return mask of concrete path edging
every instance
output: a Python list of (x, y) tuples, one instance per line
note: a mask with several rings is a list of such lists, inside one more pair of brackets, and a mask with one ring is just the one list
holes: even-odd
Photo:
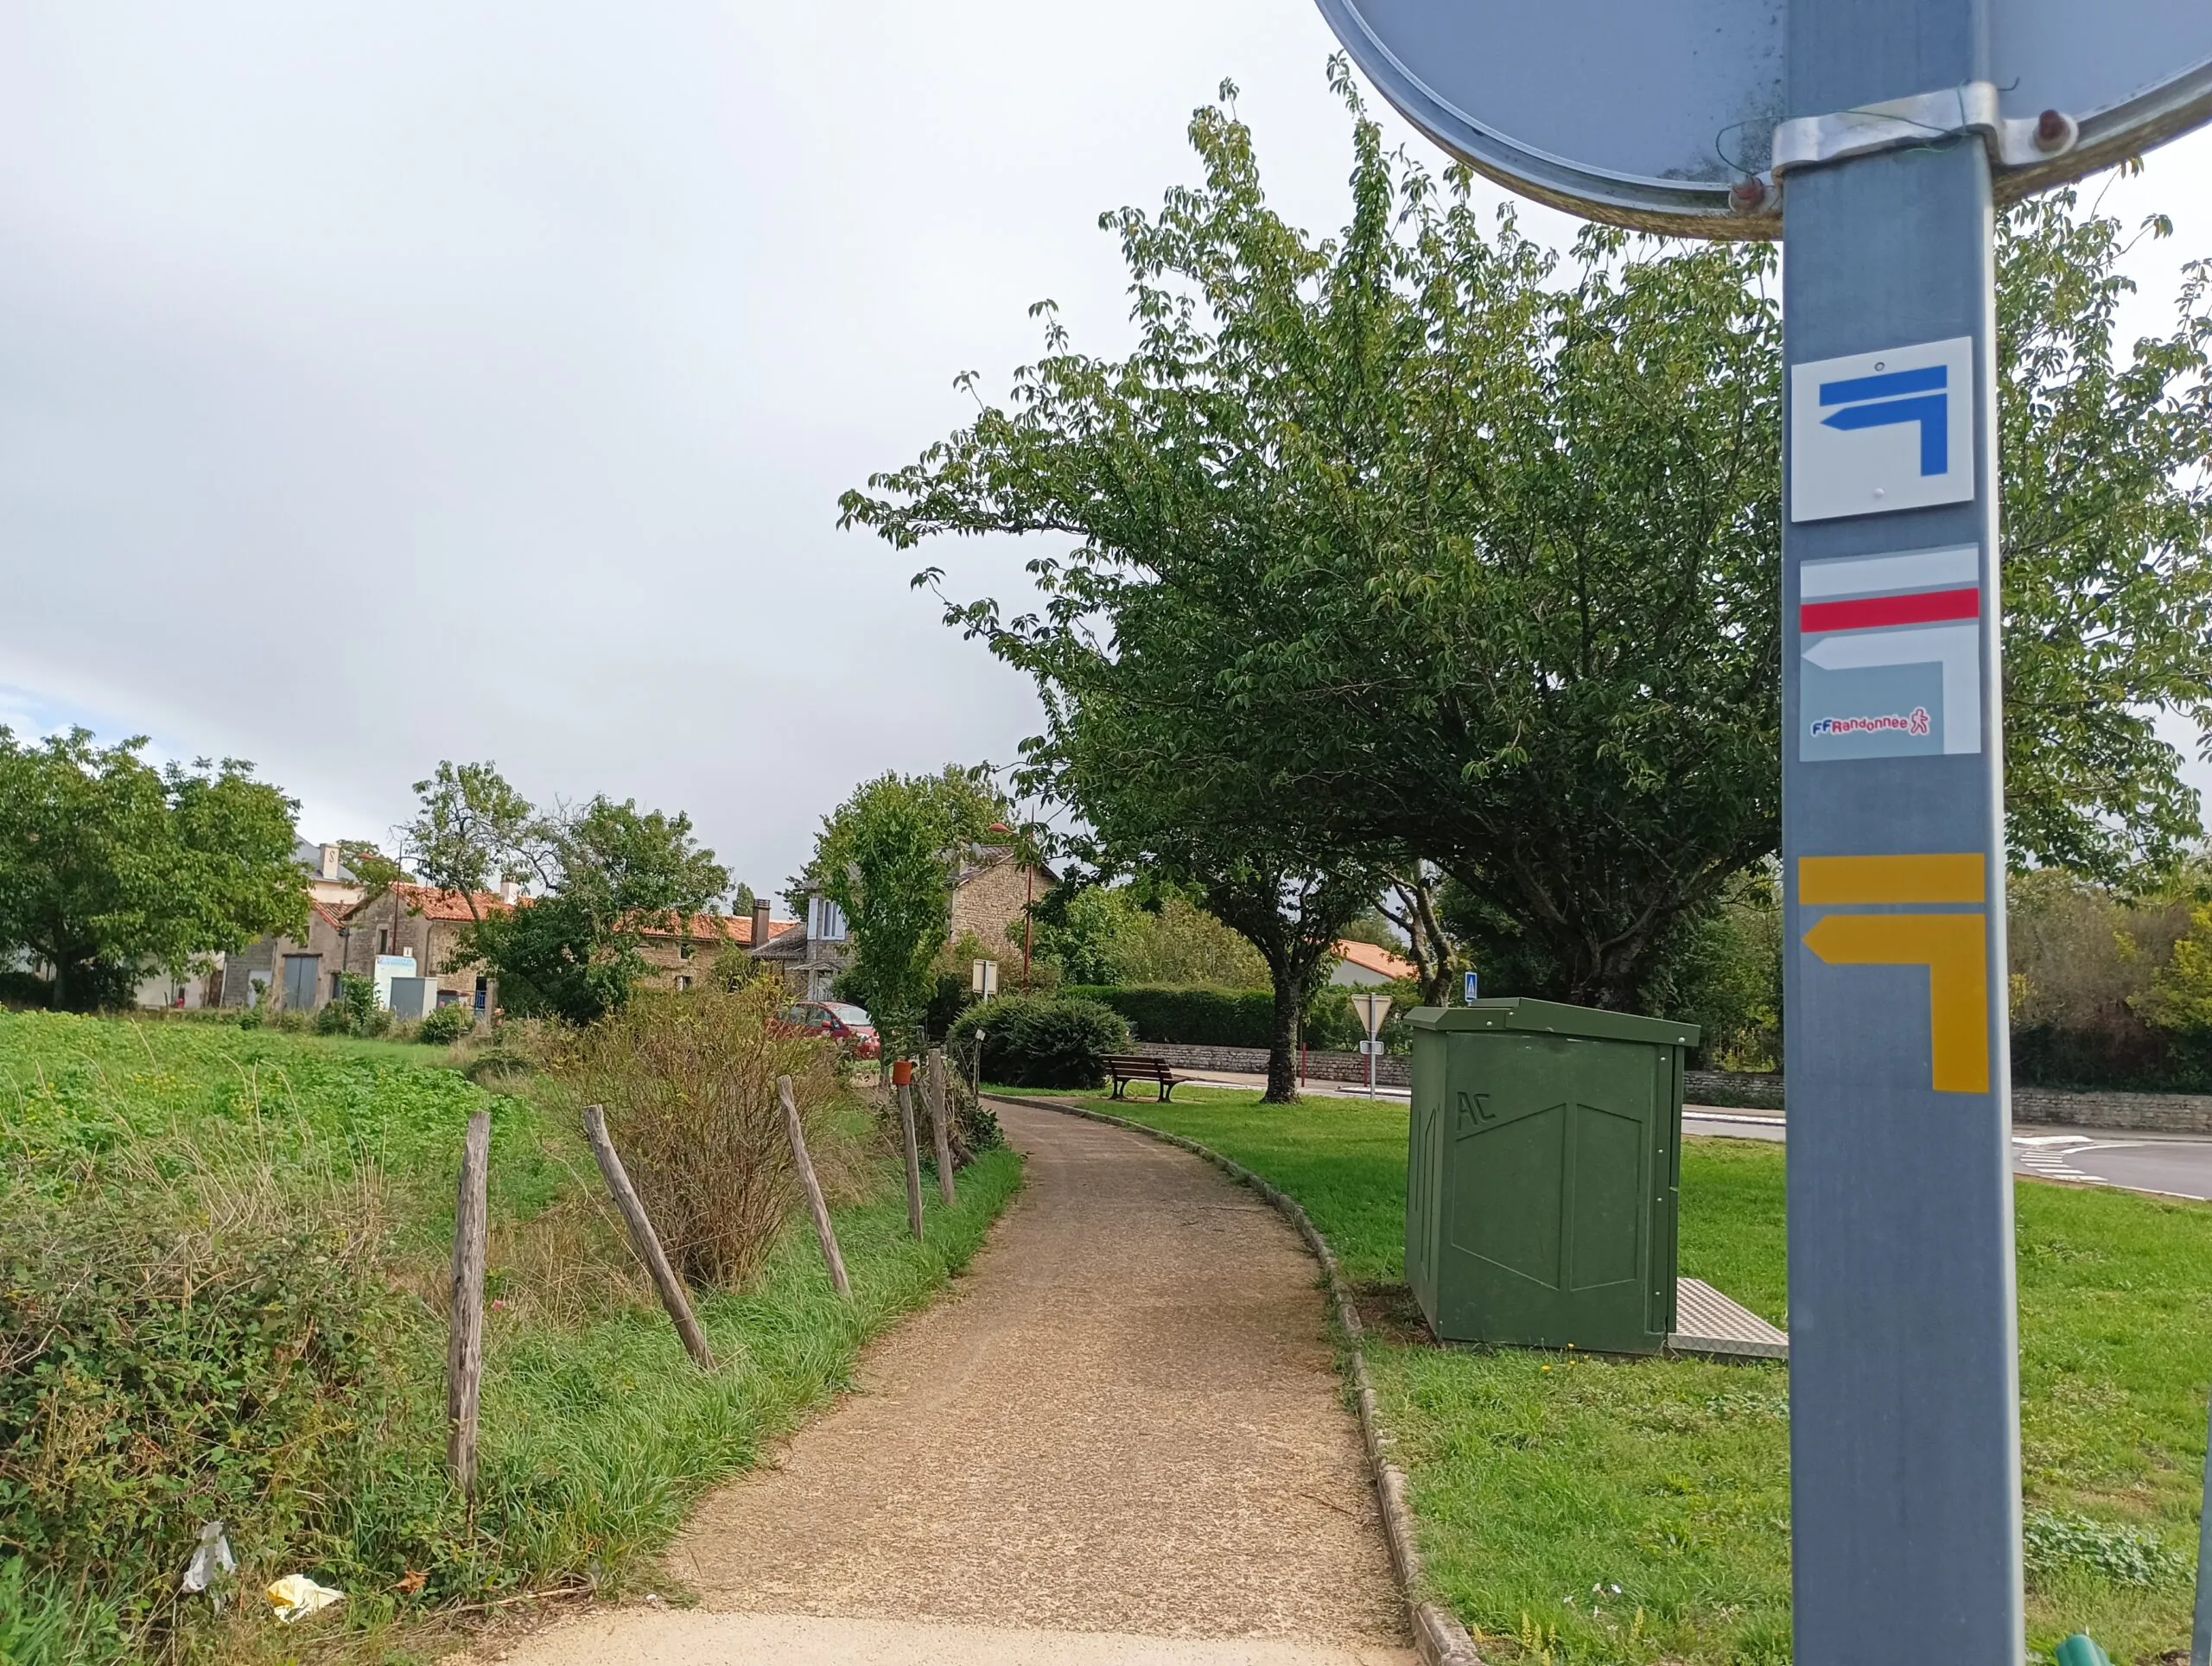
[(1298, 1203), (1252, 1171), (1196, 1141), (1125, 1118), (1064, 1102), (1007, 1094), (986, 1093), (982, 1097), (1096, 1121), (1178, 1147), (1205, 1160), (1258, 1194), (1287, 1220), (1323, 1269), (1337, 1323), (1345, 1338), (1358, 1418), (1393, 1566), (1409, 1610), (1417, 1650), (1427, 1666), (1484, 1666), (1468, 1631), (1452, 1615), (1424, 1595), (1425, 1575), (1410, 1510), (1405, 1473), (1387, 1455), (1393, 1439), (1382, 1427), (1365, 1359), (1363, 1327), (1335, 1255)]

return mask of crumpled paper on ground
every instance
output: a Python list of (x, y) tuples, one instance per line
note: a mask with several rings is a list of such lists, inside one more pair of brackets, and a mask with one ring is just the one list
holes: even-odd
[(304, 1574), (295, 1574), (280, 1578), (268, 1587), (264, 1594), (280, 1622), (289, 1624), (343, 1601), (344, 1593), (321, 1586)]

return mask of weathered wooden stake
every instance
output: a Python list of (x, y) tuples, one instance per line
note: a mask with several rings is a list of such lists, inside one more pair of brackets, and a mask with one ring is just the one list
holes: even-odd
[(957, 1199), (949, 1135), (948, 1081), (945, 1058), (943, 1048), (931, 1048), (927, 1058), (927, 1090), (941, 1199), (946, 1207), (955, 1206)]
[(818, 1239), (832, 1282), (840, 1295), (850, 1300), (851, 1289), (830, 1216), (805, 1143), (802, 1119), (795, 1101), (791, 1077), (779, 1076), (776, 1084), (801, 1185), (808, 1202)]
[(923, 1206), (920, 1186), (917, 1132), (911, 1081), (898, 1082), (895, 1089), (903, 1127), (906, 1186), (911, 1231), (918, 1241), (924, 1237)]
[(487, 1253), (488, 1148), (492, 1125), (489, 1111), (478, 1111), (467, 1122), (458, 1192), (452, 1269), (448, 1355), (448, 1470), (465, 1497), (474, 1497), (476, 1485), (485, 1280)]
[(711, 1373), (715, 1368), (709, 1347), (693, 1313), (681, 1281), (674, 1273), (649, 1218), (627, 1176), (606, 1129), (603, 1107), (595, 1104), (585, 1108), (584, 1123), (588, 1137), (614, 1199), (627, 1224), (635, 1248), (652, 1277), (663, 1301), (686, 1347), (700, 1369)]

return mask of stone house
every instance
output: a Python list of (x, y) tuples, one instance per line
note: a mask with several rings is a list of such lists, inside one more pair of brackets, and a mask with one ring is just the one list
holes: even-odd
[(641, 928), (640, 952), (653, 970), (640, 981), (639, 987), (678, 992), (693, 987), (727, 952), (748, 956), (756, 940), (765, 944), (778, 934), (797, 930), (798, 922), (772, 920), (770, 903), (758, 900), (749, 916), (698, 914), (687, 923), (676, 917), (654, 920)]
[[(1020, 937), (1009, 929), (1021, 920), (1029, 904), (1047, 895), (1058, 881), (1050, 867), (1021, 862), (1013, 847), (974, 843), (958, 852), (946, 946), (952, 947), (970, 933), (984, 945), (986, 956), (1018, 967), (1021, 952)], [(836, 980), (849, 963), (850, 945), (847, 924), (838, 906), (818, 893), (809, 893), (808, 919), (752, 951), (754, 960), (779, 970), (793, 995), (812, 1001), (830, 998)], [(1014, 974), (1008, 970), (1004, 987), (1016, 987)]]
[[(419, 975), (437, 980), (436, 1005), (463, 1002), (481, 1014), (497, 1006), (495, 983), (477, 967), (456, 968), (453, 964), (466, 932), (477, 919), (505, 912), (517, 905), (516, 887), (507, 884), (498, 893), (481, 891), (470, 894), (402, 882), (356, 906), (345, 919), (338, 957), (327, 968), (362, 976), (373, 976), (379, 956), (413, 956)], [(334, 982), (326, 976), (323, 1000), (335, 991)]]

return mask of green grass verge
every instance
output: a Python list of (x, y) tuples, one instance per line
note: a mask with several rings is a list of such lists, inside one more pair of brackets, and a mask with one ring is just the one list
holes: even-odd
[[(260, 1660), (280, 1635), (259, 1613), (220, 1625), (172, 1593), (200, 1521), (226, 1519), (248, 1585), (298, 1570), (347, 1591), (347, 1604), (313, 1625), (315, 1657), (403, 1656), (412, 1624), (454, 1606), (581, 1580), (618, 1588), (667, 1542), (701, 1491), (738, 1472), (845, 1383), (861, 1343), (931, 1298), (971, 1256), (1021, 1180), (1019, 1157), (996, 1149), (962, 1172), (958, 1207), (928, 1203), (925, 1243), (908, 1238), (898, 1176), (853, 1106), (825, 1154), (855, 1301), (831, 1293), (809, 1228), (796, 1225), (745, 1289), (708, 1294), (697, 1305), (721, 1369), (710, 1377), (694, 1369), (636, 1269), (580, 1133), (550, 1098), (486, 1093), (449, 1068), (446, 1052), (231, 1027), (32, 1014), (0, 1014), (0, 1661), (27, 1666), (135, 1656)], [(444, 1279), (463, 1126), (477, 1109), (493, 1112), (492, 1227), (480, 1503), (466, 1509), (442, 1476), (444, 1322), (433, 1304)]]
[[(1667, 1662), (1776, 1666), (1789, 1660), (1788, 1371), (1776, 1365), (1436, 1349), (1377, 1331), (1368, 1353), (1383, 1414), (1407, 1468), (1432, 1586), (1497, 1657), (1642, 1666)], [(2188, 1644), (2207, 1385), (2212, 1376), (2212, 1206), (2029, 1182), (2018, 1188), (2024, 1482), (2029, 1518), (2030, 1643), (2046, 1654), (2070, 1631), (2085, 1628), (2121, 1663), (2155, 1661)], [(1265, 1176), (1300, 1201), (1369, 1300), (1387, 1307), (1402, 1290), (1407, 1112), (1404, 1104), (1315, 1097), (1294, 1108), (1262, 1107), (1252, 1092), (1184, 1087), (1171, 1105), (1088, 1097), (1086, 1104), (1195, 1139)], [(1783, 1154), (1779, 1146), (1694, 1138), (1683, 1157), (1681, 1266), (1778, 1323), (1787, 1320)]]

